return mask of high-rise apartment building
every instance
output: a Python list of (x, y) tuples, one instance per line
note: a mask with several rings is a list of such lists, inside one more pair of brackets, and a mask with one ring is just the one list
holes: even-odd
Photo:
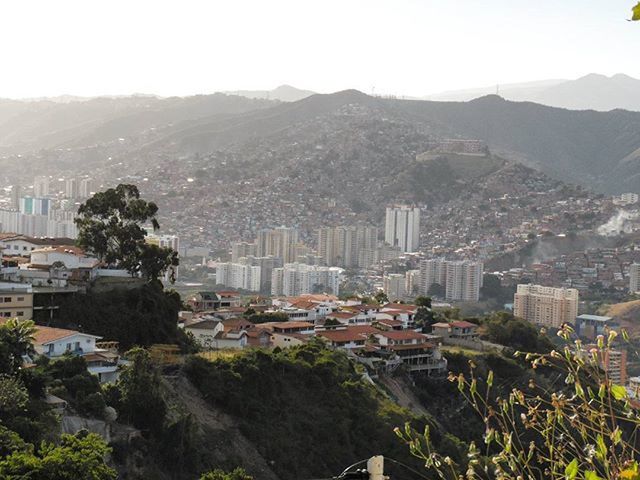
[(632, 294), (638, 292), (640, 289), (640, 264), (634, 263), (629, 266), (629, 292)]
[(406, 278), (404, 274), (388, 274), (383, 276), (383, 290), (391, 302), (404, 299), (406, 295)]
[(216, 283), (232, 288), (238, 289), (242, 289), (256, 292), (260, 291), (261, 277), (261, 267), (235, 263), (219, 263), (216, 268)]
[(12, 208), (17, 210), (20, 206), (21, 190), (20, 186), (16, 184), (12, 186), (11, 195), (11, 206)]
[(299, 242), (299, 235), (297, 229), (285, 227), (279, 227), (272, 230), (262, 230), (258, 232), (256, 243), (256, 257), (272, 256), (282, 258), (285, 263), (290, 263), (295, 260), (296, 250), (296, 246)]
[(79, 194), (80, 198), (87, 198), (91, 196), (92, 192), (94, 192), (94, 184), (92, 179), (88, 178), (82, 178), (79, 183)]
[(446, 266), (445, 299), (449, 300), (470, 301), (478, 301), (483, 278), (483, 265), (481, 262), (461, 261), (449, 261)]
[(234, 242), (232, 245), (232, 250), (231, 261), (237, 264), (240, 258), (252, 256), (256, 256), (256, 243), (240, 242)]
[(574, 323), (577, 315), (579, 294), (577, 289), (554, 288), (537, 285), (522, 284), (517, 286), (517, 291), (514, 297), (514, 315), (535, 324), (559, 328), (564, 323)]
[(318, 230), (317, 239), (317, 254), (323, 258), (325, 265), (329, 266), (352, 267), (362, 267), (360, 260), (361, 252), (365, 249), (376, 249), (378, 240), (378, 228), (369, 226), (339, 226), (337, 227), (323, 227)]
[(483, 266), (482, 262), (467, 261), (449, 261), (442, 259), (430, 259), (420, 261), (420, 293), (428, 296), (432, 286), (435, 284), (439, 285), (444, 291), (444, 296), (447, 300), (462, 301), (478, 301), (483, 279)]
[(69, 178), (65, 180), (65, 197), (71, 199), (75, 199), (79, 197), (79, 181), (75, 178)]
[(418, 250), (420, 241), (419, 233), (420, 231), (420, 208), (407, 206), (392, 206), (386, 208), (385, 233), (385, 242), (392, 246), (398, 246), (404, 252), (414, 252)]
[(340, 280), (342, 269), (334, 267), (327, 267), (294, 263), (290, 263), (281, 268), (275, 268), (272, 273), (271, 290), (271, 295), (277, 295), (294, 296), (311, 293), (327, 293), (339, 295)]
[(44, 197), (49, 195), (49, 186), (50, 182), (49, 177), (43, 176), (39, 176), (34, 179), (34, 183), (33, 188), (34, 197)]

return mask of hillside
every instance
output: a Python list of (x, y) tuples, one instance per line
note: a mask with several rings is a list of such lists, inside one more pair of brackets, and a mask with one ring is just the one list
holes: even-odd
[[(67, 169), (107, 177), (114, 176), (107, 168), (126, 161), (127, 169), (137, 171), (147, 178), (160, 159), (185, 158), (198, 169), (217, 166), (209, 159), (225, 157), (248, 176), (262, 168), (282, 169), (292, 175), (309, 166), (339, 172), (337, 188), (345, 188), (341, 178), (352, 178), (357, 188), (365, 188), (363, 173), (374, 172), (380, 184), (393, 183), (396, 173), (403, 170), (435, 140), (445, 138), (479, 139), (485, 142), (493, 153), (508, 160), (521, 162), (560, 180), (608, 193), (640, 190), (640, 113), (618, 110), (609, 112), (573, 111), (524, 102), (511, 102), (493, 95), (466, 102), (440, 102), (388, 99), (368, 96), (354, 89), (327, 95), (314, 95), (295, 102), (277, 102), (218, 94), (210, 96), (166, 99), (136, 97), (65, 103), (45, 102), (26, 103), (3, 102), (0, 108), (0, 151), (22, 155), (5, 157), (4, 166), (20, 165), (40, 168), (55, 164), (58, 174)], [(349, 161), (347, 165), (334, 161), (341, 158)], [(115, 160), (111, 165), (104, 160), (110, 157)], [(117, 166), (117, 177), (123, 171)]]
[[(574, 80), (548, 80), (515, 84), (498, 85), (500, 96), (510, 101), (528, 101), (550, 106), (575, 110), (587, 110), (608, 111), (616, 109), (624, 109), (634, 111), (640, 111), (640, 80), (631, 77), (623, 74), (617, 74), (610, 77), (593, 73)], [(444, 92), (428, 96), (428, 100), (449, 101), (467, 101), (487, 95), (496, 93), (496, 85), (488, 87)]]

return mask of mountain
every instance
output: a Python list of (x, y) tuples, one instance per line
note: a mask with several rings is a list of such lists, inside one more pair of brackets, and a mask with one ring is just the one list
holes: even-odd
[[(158, 152), (173, 148), (182, 153), (205, 153), (233, 145), (246, 158), (251, 158), (253, 149), (269, 147), (278, 151), (291, 142), (302, 145), (311, 139), (343, 154), (364, 136), (387, 151), (406, 152), (410, 158), (427, 150), (429, 141), (440, 138), (458, 138), (483, 140), (492, 152), (504, 158), (518, 161), (563, 181), (582, 185), (604, 192), (640, 191), (640, 113), (618, 110), (608, 112), (576, 111), (550, 107), (528, 102), (511, 102), (495, 95), (487, 96), (468, 102), (441, 102), (388, 99), (374, 97), (352, 90), (328, 95), (315, 95), (297, 102), (280, 104), (270, 108), (251, 111), (231, 118), (208, 118), (187, 126), (146, 145), (145, 150)], [(391, 175), (395, 166), (401, 167), (399, 157), (383, 156), (379, 165), (384, 175)], [(322, 138), (334, 138), (333, 144), (322, 143)], [(372, 168), (376, 156), (371, 155)]]
[[(363, 172), (376, 171), (382, 178), (381, 184), (391, 188), (400, 172), (404, 171), (438, 139), (477, 139), (485, 142), (493, 154), (507, 160), (520, 162), (565, 182), (580, 184), (600, 192), (640, 191), (640, 113), (622, 110), (600, 112), (591, 110), (575, 111), (526, 102), (512, 102), (492, 94), (467, 102), (419, 101), (372, 97), (353, 89), (332, 94), (316, 94), (295, 102), (281, 102), (221, 94), (167, 99), (133, 97), (66, 103), (0, 101), (0, 153), (22, 155), (16, 162), (22, 166), (34, 161), (33, 169), (51, 165), (59, 170), (79, 168), (78, 161), (91, 170), (103, 168), (107, 157), (119, 158), (145, 177), (147, 169), (156, 164), (156, 158), (170, 156), (229, 157), (234, 166), (242, 165), (246, 176), (262, 169), (283, 169), (284, 176), (303, 169), (333, 171), (338, 175), (354, 175), (361, 179)], [(202, 167), (207, 167), (206, 160), (197, 160)]]
[(315, 92), (298, 89), (289, 85), (282, 85), (272, 90), (260, 90), (252, 91), (244, 90), (225, 92), (232, 95), (236, 95), (251, 98), (277, 100), (284, 102), (294, 102), (305, 98), (315, 94)]
[(83, 147), (97, 143), (114, 141), (120, 138), (142, 137), (154, 128), (166, 129), (177, 123), (196, 121), (200, 118), (238, 114), (251, 110), (273, 106), (276, 102), (217, 93), (219, 94), (163, 98), (149, 96), (107, 97), (92, 98), (81, 101), (62, 102), (49, 99), (30, 101), (0, 100), (0, 153), (22, 153), (33, 150), (78, 146)]
[[(587, 110), (608, 111), (616, 109), (624, 109), (634, 111), (640, 111), (640, 80), (631, 77), (624, 74), (617, 74), (610, 77), (598, 74), (590, 74), (575, 80), (552, 80), (515, 84), (500, 85), (498, 91), (499, 95), (508, 100), (517, 101), (529, 101), (545, 105), (576, 110)], [(482, 88), (444, 92), (424, 97), (430, 100), (451, 101), (466, 101), (486, 95), (496, 93), (496, 86)]]

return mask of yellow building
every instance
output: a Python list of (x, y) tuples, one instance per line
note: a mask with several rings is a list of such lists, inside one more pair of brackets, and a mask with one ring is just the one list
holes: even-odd
[(23, 284), (0, 283), (0, 318), (17, 318), (21, 320), (33, 319), (33, 295), (31, 286)]
[(574, 324), (578, 310), (578, 290), (574, 289), (557, 288), (526, 284), (517, 286), (517, 291), (514, 297), (514, 315), (535, 324), (559, 328), (564, 323)]

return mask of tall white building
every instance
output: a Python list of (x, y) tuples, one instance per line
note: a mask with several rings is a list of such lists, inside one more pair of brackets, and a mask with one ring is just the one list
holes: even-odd
[(219, 263), (216, 268), (216, 282), (227, 287), (238, 289), (248, 290), (257, 292), (260, 291), (261, 277), (261, 267), (235, 263)]
[(632, 263), (629, 268), (629, 292), (632, 294), (638, 292), (640, 289), (640, 264), (636, 263)]
[(430, 259), (420, 261), (420, 291), (422, 295), (428, 295), (432, 285), (437, 284), (444, 288), (446, 300), (467, 301), (478, 301), (483, 279), (483, 266), (482, 262), (463, 261), (449, 261), (442, 259)]
[(415, 252), (419, 247), (420, 239), (419, 235), (420, 229), (420, 209), (416, 207), (404, 206), (392, 206), (386, 208), (385, 233), (385, 242), (392, 246), (398, 246), (404, 252)]
[(79, 183), (79, 196), (82, 198), (87, 198), (91, 196), (92, 192), (94, 192), (94, 184), (92, 179), (88, 178), (82, 178)]
[(289, 263), (280, 268), (274, 268), (272, 273), (271, 290), (272, 295), (296, 296), (303, 294), (323, 292), (339, 295), (340, 280), (343, 269), (335, 267), (327, 267), (294, 263)]

